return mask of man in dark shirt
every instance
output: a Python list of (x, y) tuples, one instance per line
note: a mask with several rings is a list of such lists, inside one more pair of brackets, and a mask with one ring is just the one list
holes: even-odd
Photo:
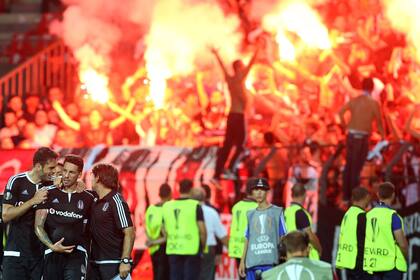
[(303, 206), (306, 199), (306, 190), (305, 185), (301, 184), (295, 184), (292, 188), (291, 194), (292, 200), (291, 204), (285, 211), (286, 227), (289, 232), (296, 230), (302, 231), (306, 232), (309, 238), (310, 246), (310, 253), (309, 257), (312, 259), (319, 259), (319, 257), (322, 253), (322, 247), (320, 243), (319, 239), (312, 229), (312, 225), (311, 216)]
[(3, 279), (32, 279), (40, 280), (42, 272), (42, 257), (43, 259), (42, 245), (39, 241), (34, 232), (35, 206), (47, 200), (47, 189), (42, 188), (42, 182), (51, 181), (51, 176), (55, 173), (56, 162), (58, 155), (49, 148), (43, 147), (36, 151), (33, 158), (33, 166), (32, 170), (12, 176), (9, 180), (6, 187), (3, 200), (2, 217), (4, 223), (9, 223), (9, 233), (4, 252), (3, 265)]
[(146, 246), (149, 247), (149, 253), (151, 257), (153, 269), (153, 276), (155, 280), (169, 280), (169, 260), (166, 254), (166, 237), (163, 233), (163, 204), (172, 199), (172, 190), (169, 184), (165, 183), (160, 186), (159, 193), (160, 200), (157, 204), (151, 205), (147, 208), (144, 219), (145, 221), (145, 231), (147, 239)]
[[(366, 221), (366, 212), (362, 212), (357, 217), (357, 242), (358, 253), (356, 259), (356, 267), (355, 271), (349, 271), (349, 279), (370, 279), (370, 277), (363, 269), (363, 261), (365, 245)], [(360, 189), (365, 190), (363, 187), (352, 193), (353, 207), (357, 207), (365, 211), (370, 203), (371, 197), (368, 191), (360, 193)], [(363, 193), (365, 195), (362, 197)]]
[(48, 191), (48, 197), (45, 203), (38, 205), (35, 218), (35, 233), (43, 244), (48, 248), (45, 252), (43, 279), (47, 280), (72, 279), (82, 279), (86, 277), (87, 265), (87, 250), (89, 241), (87, 231), (87, 223), (90, 216), (91, 206), (94, 200), (94, 196), (90, 193), (85, 191), (77, 192), (78, 186), (78, 179), (82, 175), (83, 167), (83, 158), (73, 155), (69, 155), (65, 157), (62, 175), (63, 176), (60, 188), (55, 187)]
[[(363, 270), (363, 262), (365, 246), (366, 218), (366, 209), (371, 201), (371, 197), (368, 190), (362, 187), (358, 187), (352, 190), (352, 205), (345, 214), (341, 224), (339, 246), (337, 254), (336, 267), (346, 269), (347, 273), (347, 278), (350, 280), (368, 280), (372, 278), (371, 275)], [(357, 251), (351, 248), (357, 247)]]
[(99, 198), (92, 206), (91, 223), (90, 229), (92, 238), (91, 266), (88, 275), (88, 279), (99, 280), (112, 279), (118, 276), (125, 279), (130, 272), (132, 263), (130, 256), (134, 243), (135, 233), (128, 206), (123, 197), (117, 192), (119, 184), (118, 177), (118, 172), (112, 165), (106, 164), (97, 164), (92, 171), (92, 188), (97, 194)]
[(225, 164), (233, 147), (236, 148), (235, 152), (230, 161), (228, 169), (224, 174), (225, 179), (235, 179), (236, 177), (234, 173), (238, 163), (237, 161), (244, 150), (246, 135), (245, 115), (247, 104), (247, 95), (245, 86), (245, 82), (251, 68), (255, 62), (258, 54), (258, 48), (246, 67), (240, 59), (233, 62), (233, 67), (234, 71), (233, 75), (229, 74), (229, 73), (216, 49), (212, 49), (213, 54), (215, 55), (219, 64), (223, 71), (228, 87), (231, 99), (231, 106), (227, 121), (226, 131), (223, 146), (218, 152), (214, 176), (213, 177), (213, 181), (217, 184), (218, 181), (223, 172)]

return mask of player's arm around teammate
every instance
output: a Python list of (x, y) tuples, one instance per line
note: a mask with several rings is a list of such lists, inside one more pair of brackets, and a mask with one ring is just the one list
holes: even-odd
[(43, 254), (42, 245), (36, 236), (33, 229), (34, 225), (35, 207), (47, 199), (47, 190), (41, 186), (52, 180), (53, 171), (55, 170), (57, 154), (49, 148), (43, 147), (34, 152), (32, 169), (15, 175), (10, 178), (5, 188), (2, 207), (2, 218), (4, 223), (8, 223), (8, 235), (3, 254), (3, 264), (2, 279), (41, 279)]

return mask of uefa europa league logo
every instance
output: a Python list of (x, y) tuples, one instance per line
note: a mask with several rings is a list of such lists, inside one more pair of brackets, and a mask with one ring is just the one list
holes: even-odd
[(176, 208), (175, 210), (174, 208), (174, 212), (175, 220), (176, 224), (175, 225), (176, 229), (179, 229), (179, 219), (180, 209)]
[(236, 227), (236, 231), (239, 231), (240, 222), (241, 212), (243, 211), (237, 211), (236, 214), (236, 218), (237, 222)]
[(371, 221), (372, 233), (372, 242), (374, 243), (379, 232), (379, 228), (377, 226), (377, 218), (373, 218)]
[(260, 228), (261, 229), (260, 232), (261, 235), (265, 234), (265, 226), (266, 218), (266, 214), (261, 215), (259, 216)]

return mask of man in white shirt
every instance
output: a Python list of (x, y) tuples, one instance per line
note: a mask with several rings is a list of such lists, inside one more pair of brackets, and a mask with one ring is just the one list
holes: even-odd
[(201, 261), (200, 280), (214, 280), (215, 276), (215, 269), (216, 247), (217, 243), (216, 236), (227, 248), (228, 244), (228, 239), (227, 232), (221, 221), (219, 215), (216, 210), (204, 204), (205, 198), (205, 194), (203, 189), (199, 188), (194, 188), (191, 192), (191, 198), (195, 199), (199, 201), (203, 210), (205, 225), (206, 225), (207, 235), (206, 247), (203, 251), (203, 256)]
[(56, 125), (50, 124), (48, 122), (48, 116), (46, 112), (42, 110), (38, 110), (35, 115), (36, 132), (35, 134), (34, 141), (37, 145), (41, 146), (45, 146), (48, 147), (52, 145), (57, 129)]

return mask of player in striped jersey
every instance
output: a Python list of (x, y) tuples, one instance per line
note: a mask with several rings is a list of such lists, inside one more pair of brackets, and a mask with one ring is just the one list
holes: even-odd
[(27, 279), (40, 280), (42, 272), (42, 262), (43, 258), (42, 245), (39, 241), (34, 232), (35, 207), (47, 199), (47, 189), (42, 187), (44, 182), (51, 181), (51, 176), (55, 173), (56, 162), (58, 155), (49, 148), (43, 147), (37, 150), (33, 157), (33, 166), (32, 170), (11, 177), (8, 182), (4, 193), (2, 213), (3, 222), (9, 224), (9, 234), (4, 252), (3, 265), (3, 279)]
[(119, 184), (118, 179), (118, 172), (112, 165), (106, 164), (97, 164), (92, 171), (92, 188), (97, 194), (99, 198), (92, 206), (91, 223), (90, 229), (92, 237), (92, 242), (91, 263), (88, 275), (89, 279), (97, 280), (113, 279), (118, 276), (125, 279), (131, 270), (132, 261), (130, 257), (134, 242), (135, 234), (128, 206), (122, 196), (117, 192)]
[(87, 250), (89, 247), (89, 241), (87, 224), (91, 213), (91, 207), (95, 199), (92, 193), (85, 191), (78, 191), (78, 180), (82, 174), (84, 164), (83, 160), (80, 156), (72, 155), (65, 156), (62, 174), (62, 181), (59, 186), (53, 188), (48, 191), (48, 199), (43, 203), (38, 205), (35, 218), (35, 231), (38, 237), (46, 247), (44, 261), (44, 265), (43, 280), (55, 280), (64, 279), (68, 280), (85, 279), (87, 268)]

